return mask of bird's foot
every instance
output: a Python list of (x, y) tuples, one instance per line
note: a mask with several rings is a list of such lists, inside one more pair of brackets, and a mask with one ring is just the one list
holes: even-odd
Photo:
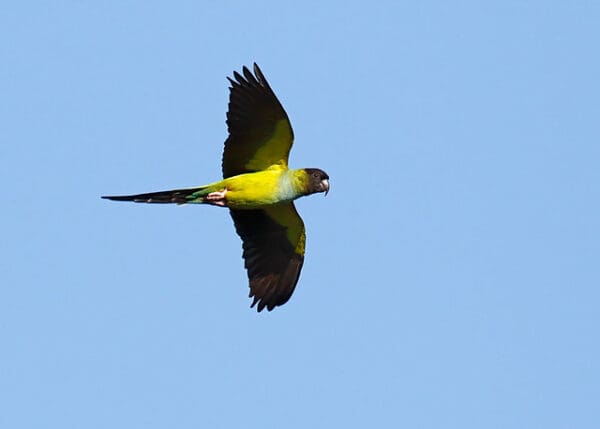
[(224, 207), (226, 205), (225, 202), (225, 198), (227, 193), (227, 189), (226, 188), (221, 191), (213, 192), (210, 193), (205, 197), (205, 201), (211, 204)]

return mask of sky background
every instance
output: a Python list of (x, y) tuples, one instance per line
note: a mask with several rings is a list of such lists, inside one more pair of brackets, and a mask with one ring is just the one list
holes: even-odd
[[(4, 428), (366, 428), (598, 428), (600, 423), (600, 262), (600, 58), (600, 7), (597, 2), (513, 1), (316, 2), (312, 1), (73, 2), (7, 2), (0, 7), (0, 177), (3, 187), (0, 251), (0, 426)], [(286, 306), (258, 314), (250, 305), (240, 243), (227, 211), (216, 207), (140, 205), (102, 201), (99, 195), (146, 192), (203, 184), (219, 178), (228, 94), (226, 76), (256, 60), (290, 116), (296, 135), (290, 166), (323, 168), (331, 176), (332, 192), (298, 200), (297, 206), (307, 226), (307, 257), (297, 290)]]

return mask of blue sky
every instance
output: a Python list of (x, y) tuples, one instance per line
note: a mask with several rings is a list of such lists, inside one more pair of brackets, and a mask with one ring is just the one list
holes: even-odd
[[(4, 186), (2, 236), (0, 243), (0, 426), (8, 428), (388, 427), (437, 428), (598, 428), (600, 389), (599, 303), (600, 205), (600, 62), (598, 55), (600, 8), (595, 2), (510, 1), (486, 2), (230, 2), (62, 2), (14, 2), (0, 6), (0, 178)], [(300, 282), (290, 303), (269, 313), (251, 311), (240, 243), (226, 210), (217, 208), (138, 205), (103, 201), (99, 195), (144, 192), (202, 184), (219, 178), (228, 92), (226, 75), (258, 61), (293, 122), (296, 139), (289, 164), (296, 167), (321, 167), (331, 175), (331, 194), (301, 199), (297, 205), (307, 226), (307, 255)]]

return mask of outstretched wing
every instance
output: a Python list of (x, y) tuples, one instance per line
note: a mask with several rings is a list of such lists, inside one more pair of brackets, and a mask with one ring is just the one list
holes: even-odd
[(304, 259), (305, 239), (305, 230), (303, 222), (296, 210), (294, 204), (290, 202), (285, 204), (272, 206), (268, 208), (257, 210), (230, 210), (238, 234), (243, 242), (243, 256), (249, 280), (250, 292), (250, 297), (254, 297), (252, 308), (256, 303), (259, 312), (266, 307), (270, 312), (274, 307), (282, 305), (288, 301), (292, 294), (299, 278)]
[(263, 170), (274, 164), (279, 164), (286, 167), (290, 150), (293, 143), (293, 131), (286, 112), (272, 90), (257, 64), (254, 63), (254, 75), (244, 66), (242, 71), (243, 76), (234, 71), (234, 79), (228, 78), (231, 84), (227, 120), (229, 136), (225, 143), (222, 164), (223, 178), (245, 173)]

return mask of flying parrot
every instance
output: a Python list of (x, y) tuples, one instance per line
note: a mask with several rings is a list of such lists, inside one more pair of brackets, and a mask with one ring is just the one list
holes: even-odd
[(329, 176), (323, 170), (315, 168), (288, 169), (288, 159), (294, 138), (289, 118), (257, 64), (254, 62), (254, 74), (244, 65), (241, 74), (233, 72), (234, 79), (228, 78), (231, 85), (226, 123), (228, 127), (229, 136), (225, 142), (222, 160), (223, 180), (196, 187), (124, 196), (102, 196), (108, 200), (151, 203), (206, 204), (228, 208), (237, 232), (243, 243), (243, 256), (249, 280), (250, 296), (253, 300), (251, 307), (257, 306), (258, 313), (265, 308), (269, 311), (286, 303), (290, 298), (298, 282), (304, 259), (306, 234), (304, 224), (295, 207), (293, 201), (301, 196), (330, 191)]

